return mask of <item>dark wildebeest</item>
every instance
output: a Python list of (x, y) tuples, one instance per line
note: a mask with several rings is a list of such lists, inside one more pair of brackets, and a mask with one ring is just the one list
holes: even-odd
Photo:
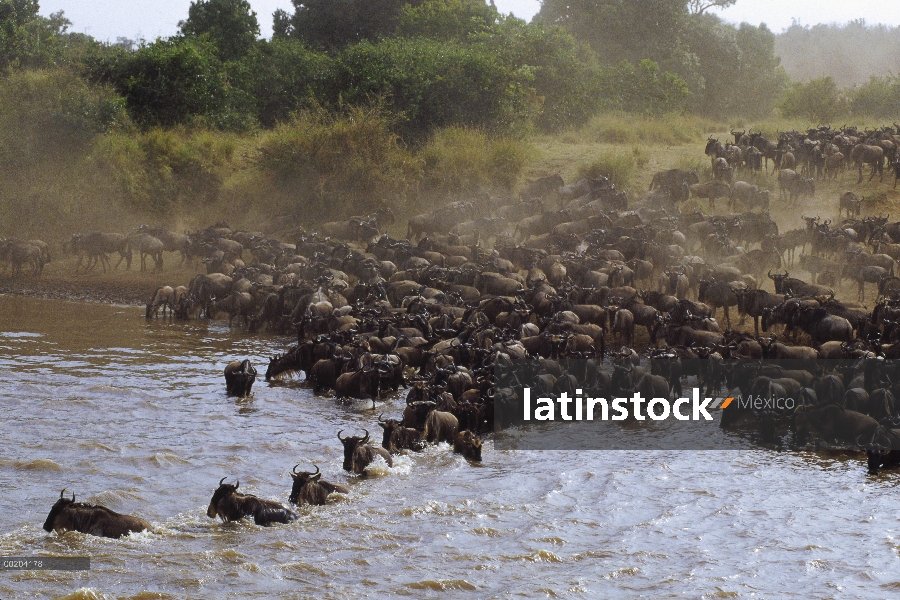
[(278, 502), (261, 499), (255, 496), (238, 493), (239, 481), (234, 485), (224, 484), (225, 476), (220, 482), (211, 499), (207, 512), (208, 518), (221, 518), (223, 522), (230, 522), (239, 520), (247, 516), (253, 516), (255, 524), (266, 526), (275, 523), (288, 523), (296, 519), (296, 515)]
[(654, 174), (649, 189), (677, 187), (684, 183), (689, 186), (699, 183), (699, 178), (696, 172), (692, 170), (670, 169), (671, 170), (660, 171)]
[(257, 370), (250, 363), (250, 361), (246, 359), (242, 361), (232, 361), (225, 367), (224, 372), (226, 383), (226, 391), (229, 396), (233, 396), (244, 397), (250, 394), (252, 386), (257, 375)]
[(349, 489), (340, 485), (321, 480), (321, 474), (319, 468), (315, 464), (316, 472), (297, 472), (298, 463), (292, 470), (293, 485), (289, 498), (289, 502), (296, 505), (304, 504), (317, 505), (326, 505), (327, 497), (332, 493), (349, 494)]
[(87, 534), (104, 537), (117, 538), (129, 534), (152, 529), (150, 523), (143, 519), (136, 517), (117, 513), (105, 507), (82, 503), (76, 503), (74, 492), (71, 499), (63, 498), (64, 488), (59, 498), (53, 506), (43, 526), (44, 530), (48, 532), (56, 531), (60, 533), (67, 531), (76, 531)]
[(469, 430), (465, 430), (458, 433), (455, 437), (453, 442), (454, 446), (454, 452), (461, 454), (466, 458), (475, 461), (481, 462), (482, 458), (481, 452), (482, 448), (482, 440), (476, 436)]
[(344, 449), (344, 459), (343, 466), (344, 470), (358, 474), (364, 474), (366, 468), (377, 456), (381, 456), (385, 461), (389, 467), (393, 466), (391, 455), (387, 450), (368, 444), (369, 439), (369, 435), (366, 429), (364, 436), (353, 436), (341, 437), (342, 429), (337, 436), (343, 445)]
[(405, 449), (420, 451), (424, 449), (424, 444), (421, 439), (421, 435), (417, 429), (402, 426), (404, 422), (394, 419), (382, 420), (383, 413), (379, 417), (378, 422), (379, 426), (383, 428), (383, 436), (382, 447), (393, 454)]
[(884, 171), (884, 150), (879, 146), (859, 144), (852, 148), (849, 158), (851, 162), (855, 164), (858, 170), (859, 177), (857, 183), (861, 183), (863, 178), (863, 166), (867, 164), (871, 165), (872, 171), (869, 180), (870, 182), (877, 172), (880, 174), (880, 181), (883, 181)]
[(851, 191), (847, 191), (840, 196), (839, 207), (839, 216), (845, 209), (847, 212), (847, 219), (851, 218), (851, 213), (858, 218), (861, 212), (862, 200), (858, 199), (856, 195)]

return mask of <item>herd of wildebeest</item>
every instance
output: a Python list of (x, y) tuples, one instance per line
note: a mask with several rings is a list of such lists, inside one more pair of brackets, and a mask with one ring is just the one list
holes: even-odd
[[(882, 175), (886, 164), (900, 178), (900, 125), (873, 130), (821, 127), (768, 139), (758, 133), (734, 132), (734, 143), (709, 138), (705, 151), (712, 161), (712, 181), (701, 183), (695, 171), (674, 169), (654, 174), (649, 192), (628, 195), (603, 178), (566, 183), (557, 175), (534, 180), (517, 198), (480, 195), (409, 219), (405, 240), (382, 233), (395, 219), (389, 210), (322, 225), (315, 233), (296, 229), (287, 242), (253, 231), (235, 231), (223, 223), (186, 235), (143, 226), (129, 235), (96, 232), (73, 235), (63, 250), (77, 259), (77, 274), (130, 265), (134, 251), (161, 271), (164, 252), (178, 252), (183, 263), (200, 257), (207, 269), (185, 285), (160, 287), (146, 305), (146, 318), (195, 319), (227, 315), (229, 324), (296, 337), (297, 342), (271, 358), (264, 377), (268, 382), (303, 372), (314, 393), (372, 401), (407, 388), (403, 417), (377, 420), (383, 431), (381, 447), (371, 443), (370, 434), (342, 437), (345, 471), (362, 475), (377, 456), (390, 466), (395, 453), (422, 450), (428, 442), (447, 442), (470, 460), (481, 461), (481, 435), (504, 427), (525, 382), (507, 377), (523, 359), (531, 359), (528, 385), (556, 394), (579, 389), (598, 397), (627, 397), (636, 391), (649, 398), (682, 393), (682, 378), (690, 377), (709, 393), (737, 389), (744, 398), (793, 398), (793, 406), (732, 406), (722, 412), (721, 426), (749, 432), (768, 443), (841, 442), (866, 449), (870, 473), (900, 463), (900, 276), (900, 222), (860, 214), (863, 202), (852, 191), (814, 204), (831, 219), (803, 215), (796, 229), (781, 230), (770, 215), (770, 191), (737, 178), (776, 165), (780, 212), (796, 211), (795, 197), (815, 193), (815, 180), (833, 178), (847, 165)], [(149, 528), (147, 522), (61, 496), (43, 527), (48, 531), (70, 529), (112, 537)], [(231, 521), (250, 516), (259, 524), (291, 521), (295, 515), (281, 504), (240, 493), (223, 479), (210, 502), (207, 516)], [(41, 241), (4, 240), (0, 253), (17, 275), (27, 263), (36, 274), (50, 254)], [(328, 495), (347, 488), (321, 480), (321, 472), (296, 472), (290, 503), (324, 504)], [(247, 360), (237, 360), (224, 369), (228, 394), (248, 395), (258, 372)], [(713, 214), (680, 210), (690, 196), (709, 199)], [(856, 301), (837, 299), (835, 291), (856, 283)], [(730, 214), (714, 215), (718, 198), (726, 198)], [(790, 276), (791, 269), (810, 274), (806, 280)]]

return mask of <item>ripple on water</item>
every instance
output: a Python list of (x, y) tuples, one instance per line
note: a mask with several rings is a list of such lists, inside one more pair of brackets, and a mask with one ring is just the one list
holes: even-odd
[(450, 591), (475, 591), (479, 588), (473, 584), (463, 579), (446, 579), (444, 580), (426, 580), (415, 582), (405, 584), (405, 587), (415, 590)]
[(15, 466), (18, 470), (31, 471), (40, 471), (51, 472), (62, 471), (63, 469), (61, 465), (54, 461), (49, 459), (33, 459), (35, 460), (23, 461), (15, 461)]

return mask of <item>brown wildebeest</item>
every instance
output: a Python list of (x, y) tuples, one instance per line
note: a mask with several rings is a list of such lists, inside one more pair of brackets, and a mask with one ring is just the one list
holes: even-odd
[(150, 523), (138, 517), (117, 513), (105, 507), (83, 503), (76, 503), (74, 492), (71, 499), (63, 498), (64, 489), (60, 492), (60, 497), (53, 506), (43, 526), (46, 532), (58, 531), (56, 532), (74, 531), (102, 537), (118, 538), (128, 534), (152, 529)]
[(238, 493), (239, 481), (234, 485), (222, 483), (227, 478), (223, 477), (220, 482), (211, 499), (207, 512), (208, 518), (221, 518), (223, 522), (230, 522), (239, 520), (247, 516), (253, 516), (255, 524), (266, 526), (275, 523), (288, 523), (296, 519), (296, 515), (278, 502), (261, 499), (255, 496)]
[(454, 452), (461, 454), (468, 459), (479, 462), (483, 459), (481, 454), (482, 446), (482, 440), (476, 436), (469, 430), (460, 431), (455, 437), (454, 442)]
[(424, 445), (421, 439), (421, 435), (417, 429), (404, 427), (402, 422), (395, 419), (382, 420), (383, 413), (379, 417), (379, 425), (383, 430), (383, 436), (382, 447), (393, 454), (405, 449), (420, 451), (424, 449)]
[(292, 470), (293, 487), (289, 497), (289, 502), (296, 505), (304, 504), (317, 505), (326, 505), (327, 497), (332, 493), (349, 494), (349, 489), (340, 485), (321, 480), (321, 474), (319, 468), (315, 464), (316, 472), (297, 472), (298, 463)]
[(431, 443), (439, 443), (444, 441), (452, 443), (457, 435), (459, 425), (457, 417), (451, 413), (436, 410), (429, 413), (425, 423), (424, 436), (426, 440)]

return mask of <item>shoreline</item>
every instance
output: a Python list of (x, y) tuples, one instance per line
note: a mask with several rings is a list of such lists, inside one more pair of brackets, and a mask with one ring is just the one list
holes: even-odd
[(200, 270), (193, 267), (186, 268), (180, 267), (161, 273), (143, 273), (132, 271), (119, 271), (106, 274), (98, 273), (77, 276), (64, 274), (64, 270), (70, 265), (66, 263), (54, 262), (46, 266), (43, 274), (39, 276), (24, 275), (14, 278), (7, 276), (0, 276), (0, 295), (18, 296), (139, 307), (144, 307), (161, 285), (184, 285)]

